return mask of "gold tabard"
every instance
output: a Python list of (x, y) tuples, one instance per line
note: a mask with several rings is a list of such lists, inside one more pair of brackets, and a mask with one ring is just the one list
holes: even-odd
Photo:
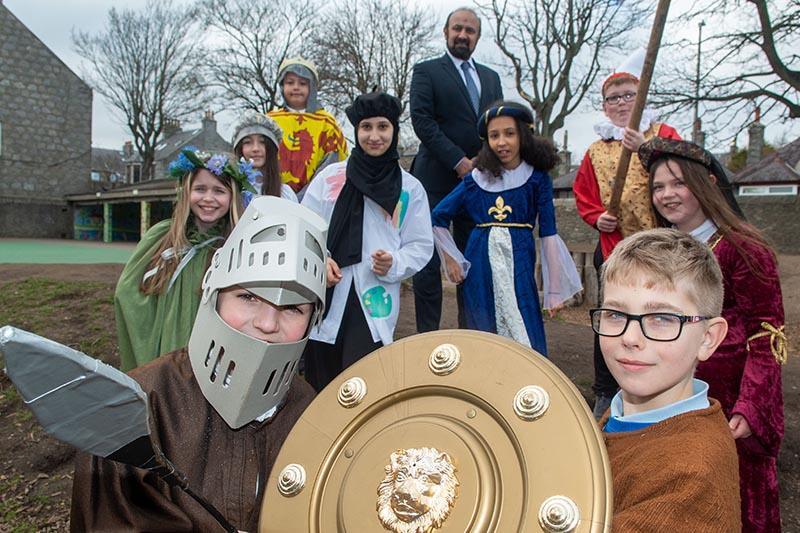
[(390, 531), (394, 533), (485, 532), (610, 532), (613, 505), (611, 473), (601, 434), (580, 392), (552, 363), (532, 350), (503, 337), (475, 331), (453, 330), (416, 335), (386, 346), (354, 364), (323, 390), (300, 418), (281, 449), (267, 485), (261, 511), (260, 532), (351, 533)]
[[(619, 208), (619, 228), (624, 238), (640, 231), (654, 228), (656, 223), (649, 192), (647, 171), (643, 167), (637, 153), (632, 153)], [(608, 141), (598, 140), (591, 144), (588, 150), (591, 161), (598, 183), (600, 198), (604, 206), (609, 206), (617, 166), (622, 150), (622, 142), (616, 140)], [(653, 123), (649, 129), (643, 133), (647, 141), (659, 132), (662, 123)]]

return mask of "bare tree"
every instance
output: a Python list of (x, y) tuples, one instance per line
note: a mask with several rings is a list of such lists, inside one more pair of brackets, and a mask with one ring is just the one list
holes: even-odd
[(408, 105), (411, 74), (415, 63), (433, 54), (434, 48), (432, 42), (436, 27), (430, 9), (412, 6), (391, 0), (346, 0), (320, 17), (324, 22), (314, 39), (311, 53), (324, 81), (320, 90), (335, 110), (342, 111), (359, 95), (371, 91), (377, 87), (399, 98), (403, 104), (404, 116)]
[(754, 109), (759, 106), (764, 116), (779, 121), (800, 118), (800, 56), (797, 52), (800, 41), (800, 0), (779, 0), (768, 3), (762, 0), (706, 0), (694, 3), (692, 8), (679, 19), (679, 23), (689, 27), (702, 21), (708, 36), (701, 40), (702, 52), (699, 64), (699, 73), (686, 65), (697, 63), (698, 38), (673, 39), (668, 48), (674, 60), (667, 63), (673, 65), (657, 81), (653, 93), (655, 103), (672, 111), (680, 111), (701, 103), (708, 133), (733, 137), (746, 127), (752, 118)]
[(196, 15), (192, 9), (175, 8), (170, 0), (149, 0), (142, 11), (109, 9), (106, 29), (96, 36), (85, 32), (73, 32), (72, 39), (77, 53), (91, 65), (85, 72), (84, 77), (93, 88), (108, 99), (111, 105), (123, 116), (137, 150), (143, 160), (143, 174), (152, 176), (155, 148), (167, 119), (188, 117), (201, 111), (208, 103), (197, 68), (199, 59), (197, 34), (194, 30)]
[(534, 110), (536, 131), (541, 135), (550, 138), (564, 125), (564, 119), (578, 108), (588, 93), (598, 89), (598, 75), (609, 69), (610, 57), (618, 58), (623, 51), (631, 51), (632, 31), (647, 27), (646, 22), (652, 10), (652, 2), (641, 0), (627, 0), (623, 2), (604, 0), (492, 0), (487, 2), (478, 2), (480, 12), (490, 20), (495, 42), (501, 51), (510, 61), (516, 88), (519, 94)]
[(206, 26), (211, 29), (210, 48), (204, 62), (210, 87), (217, 89), (218, 96), (225, 102), (224, 106), (267, 112), (279, 103), (280, 93), (277, 83), (278, 68), (281, 62), (288, 57), (305, 54), (303, 47), (317, 15), (318, 3), (314, 0), (203, 0), (201, 7)]

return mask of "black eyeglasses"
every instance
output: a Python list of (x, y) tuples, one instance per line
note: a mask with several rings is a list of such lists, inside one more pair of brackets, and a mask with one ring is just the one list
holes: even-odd
[(675, 340), (680, 336), (684, 323), (694, 323), (713, 318), (705, 316), (690, 316), (673, 313), (648, 313), (639, 315), (626, 313), (618, 310), (603, 308), (590, 309), (590, 314), (593, 330), (599, 335), (609, 337), (617, 337), (624, 334), (631, 320), (638, 322), (645, 337), (651, 340), (667, 342)]
[(614, 105), (618, 105), (622, 99), (626, 102), (630, 102), (636, 97), (637, 93), (633, 92), (627, 92), (621, 95), (615, 95), (609, 96), (604, 98), (604, 100), (607, 104)]

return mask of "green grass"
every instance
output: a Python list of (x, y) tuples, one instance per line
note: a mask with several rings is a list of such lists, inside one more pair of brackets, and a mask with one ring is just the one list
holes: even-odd
[(54, 340), (95, 357), (106, 360), (116, 352), (116, 332), (114, 324), (113, 288), (111, 284), (98, 282), (58, 281), (36, 278), (0, 284), (0, 326), (8, 324)]

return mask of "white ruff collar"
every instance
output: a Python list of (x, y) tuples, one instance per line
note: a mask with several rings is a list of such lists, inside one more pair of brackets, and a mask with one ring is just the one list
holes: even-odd
[(491, 173), (483, 171), (479, 169), (474, 169), (472, 173), (473, 179), (480, 188), (488, 192), (500, 192), (518, 187), (522, 185), (526, 182), (533, 172), (534, 168), (523, 160), (519, 166), (511, 170), (504, 169), (499, 177), (495, 177)]
[[(604, 140), (622, 140), (624, 131), (624, 128), (613, 125), (607, 118), (594, 125), (594, 131)], [(658, 117), (657, 111), (649, 109), (644, 109), (640, 123), (639, 131), (644, 132), (655, 122)]]

